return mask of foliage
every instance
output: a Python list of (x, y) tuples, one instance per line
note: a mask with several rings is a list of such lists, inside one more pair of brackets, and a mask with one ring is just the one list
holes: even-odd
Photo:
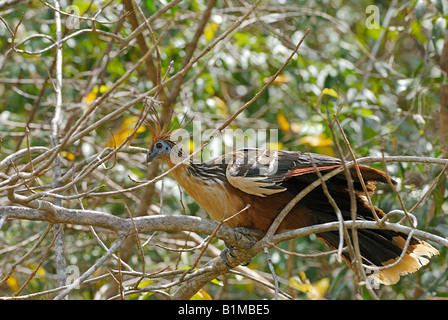
[[(57, 37), (56, 1), (25, 0), (0, 8), (0, 139), (0, 161), (27, 146), (53, 148), (69, 134), (79, 137), (58, 151), (59, 177), (50, 166), (41, 175), (14, 189), (17, 194), (29, 196), (48, 193), (43, 199), (52, 202), (56, 192), (64, 207), (100, 211), (123, 217), (159, 214), (207, 216), (193, 200), (181, 192), (171, 177), (130, 192), (126, 190), (155, 177), (158, 171), (146, 165), (144, 153), (126, 148), (107, 159), (100, 153), (123, 144), (147, 148), (151, 133), (143, 127), (134, 128), (147, 101), (142, 94), (161, 100), (155, 106), (161, 115), (172, 102), (175, 124), (182, 123), (185, 116), (202, 122), (202, 130), (214, 129), (253, 97), (283, 64), (308, 28), (310, 32), (292, 61), (259, 98), (230, 124), (229, 129), (278, 129), (279, 139), (274, 147), (340, 156), (335, 141), (339, 144), (346, 159), (352, 159), (332, 114), (339, 120), (356, 157), (389, 155), (448, 158), (448, 152), (442, 145), (440, 116), (440, 92), (447, 77), (439, 63), (445, 41), (447, 5), (441, 1), (327, 1), (263, 0), (248, 18), (225, 38), (219, 39), (253, 6), (244, 1), (230, 0), (217, 2), (206, 22), (200, 26), (210, 1), (201, 0), (141, 1), (134, 13), (143, 29), (143, 41), (151, 49), (158, 40), (157, 50), (135, 67), (146, 51), (125, 8), (134, 1), (73, 0), (61, 2), (61, 50), (52, 45)], [(185, 270), (193, 266), (199, 254), (198, 250), (179, 252), (200, 245), (201, 241), (186, 232), (139, 234), (142, 249), (130, 236), (120, 252), (123, 263), (113, 259), (98, 268), (89, 281), (70, 293), (70, 299), (118, 298), (133, 299), (162, 299), (176, 289), (162, 286), (171, 280), (146, 279), (124, 296), (117, 283), (124, 281), (124, 287), (131, 288), (136, 280), (130, 273), (143, 270), (149, 274), (161, 271)], [(48, 223), (23, 220), (0, 220), (0, 273), (2, 277), (32, 248), (32, 253), (15, 266), (12, 275), (0, 287), (0, 297), (26, 296), (58, 287), (56, 252), (50, 248), (55, 233), (44, 234)], [(372, 201), (386, 212), (403, 206), (409, 209), (422, 199), (413, 213), (418, 219), (418, 227), (442, 236), (448, 236), (446, 172), (439, 178), (442, 167), (431, 163), (398, 162), (387, 164), (386, 170), (399, 182), (397, 194), (386, 186), (379, 189)], [(333, 256), (298, 258), (273, 249), (271, 255), (282, 291), (301, 299), (323, 298), (336, 299), (372, 298), (366, 289), (356, 290), (353, 272)], [(116, 237), (111, 231), (82, 225), (66, 225), (63, 232), (64, 254), (68, 279), (76, 279), (100, 258)], [(397, 285), (381, 288), (376, 292), (381, 299), (447, 298), (446, 247), (438, 246), (440, 253), (427, 269), (403, 278)], [(272, 291), (239, 273), (231, 273), (208, 284), (195, 295), (195, 299), (223, 298), (244, 299), (272, 298)], [(329, 250), (312, 235), (279, 244), (281, 249), (302, 253), (312, 253)], [(29, 162), (28, 154), (1, 167), (0, 182), (5, 181)], [(265, 255), (259, 254), (248, 266), (266, 280), (271, 278)], [(62, 101), (58, 103), (57, 51), (61, 54)], [(7, 186), (3, 184), (0, 190), (0, 206), (11, 205)], [(158, 89), (157, 77), (170, 81), (163, 90)], [(214, 256), (207, 251), (200, 257), (199, 266)], [(223, 250), (224, 242), (214, 239), (209, 245)], [(29, 297), (54, 299), (54, 292)], [(150, 29), (143, 23), (142, 15), (151, 18)], [(61, 113), (55, 129), (53, 125), (58, 108)], [(132, 142), (125, 141), (136, 128)], [(383, 163), (371, 164), (384, 171)], [(184, 75), (178, 74), (186, 65), (188, 69)], [(216, 42), (210, 52), (205, 49)], [(35, 152), (33, 160), (43, 151)], [(42, 236), (42, 242), (33, 247)]]

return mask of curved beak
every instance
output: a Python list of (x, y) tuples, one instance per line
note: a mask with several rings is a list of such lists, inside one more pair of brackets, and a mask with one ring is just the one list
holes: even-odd
[(157, 159), (159, 155), (158, 153), (153, 151), (154, 150), (149, 150), (147, 154), (146, 161), (148, 163), (149, 163)]

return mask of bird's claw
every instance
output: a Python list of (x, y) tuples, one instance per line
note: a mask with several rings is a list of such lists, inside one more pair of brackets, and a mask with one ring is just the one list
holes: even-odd
[(244, 227), (238, 227), (234, 228), (234, 235), (237, 240), (241, 240), (243, 237), (243, 236), (247, 238), (250, 242), (247, 245), (247, 247), (253, 247), (256, 243), (258, 241), (256, 237), (253, 234), (258, 232), (258, 230), (248, 228)]
[[(238, 228), (234, 228), (234, 235), (236, 240), (240, 240), (244, 237), (250, 241), (245, 245), (248, 247), (252, 247), (256, 244), (257, 240), (252, 233), (256, 233), (257, 230), (253, 230), (248, 228), (242, 227), (236, 227)], [(226, 266), (230, 268), (234, 268), (234, 266), (231, 266), (227, 257), (227, 254), (234, 259), (235, 257), (234, 251), (239, 250), (238, 247), (232, 246), (225, 242), (226, 248), (221, 252), (220, 256)], [(246, 266), (252, 261), (250, 260), (246, 262), (241, 264), (242, 266)]]
[[(227, 257), (228, 254), (230, 257), (235, 258), (236, 256), (234, 254), (235, 251), (238, 250), (237, 248), (229, 246), (228, 247), (227, 244), (225, 249), (221, 251), (220, 256), (224, 263), (227, 267), (232, 268), (237, 267), (231, 265)], [(242, 266), (246, 266), (250, 264), (251, 260), (248, 261), (241, 264)]]
[(225, 249), (221, 251), (220, 256), (226, 266), (230, 268), (234, 268), (234, 266), (230, 265), (229, 261), (228, 260), (227, 255), (228, 253), (231, 257), (235, 257), (234, 256), (232, 253), (232, 251), (235, 249), (230, 249), (226, 243), (226, 247)]

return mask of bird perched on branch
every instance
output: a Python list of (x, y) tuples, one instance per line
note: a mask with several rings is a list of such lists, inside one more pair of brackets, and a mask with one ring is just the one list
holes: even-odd
[[(188, 160), (175, 167), (172, 172), (176, 180), (185, 190), (214, 220), (220, 221), (225, 217), (227, 227), (256, 229), (266, 233), (274, 220), (286, 205), (301, 191), (319, 178), (316, 171), (324, 174), (343, 166), (340, 159), (316, 154), (276, 150), (240, 149), (206, 162), (197, 163)], [(437, 249), (426, 242), (412, 237), (406, 245), (407, 235), (390, 230), (368, 229), (358, 229), (357, 233), (362, 263), (372, 267), (381, 267), (369, 275), (379, 282), (387, 285), (396, 283), (402, 275), (415, 272), (428, 263), (430, 257), (439, 253)], [(322, 187), (318, 186), (296, 204), (280, 224), (277, 232), (325, 223), (338, 221), (335, 211)], [(365, 193), (373, 194), (376, 182), (389, 183), (386, 174), (371, 167), (360, 165), (359, 167), (365, 186), (365, 191), (354, 167), (349, 170), (353, 182), (357, 219), (365, 221), (375, 221), (375, 215), (381, 219), (385, 214), (381, 209), (369, 206)], [(170, 139), (171, 130), (166, 125), (162, 126), (157, 115), (153, 126), (147, 125), (152, 134), (152, 141), (147, 156), (147, 163), (159, 159), (172, 168), (176, 165), (178, 159), (182, 159), (183, 151), (179, 145)], [(329, 193), (336, 203), (344, 220), (351, 220), (351, 198), (346, 175), (342, 172), (333, 177), (325, 183)], [(332, 248), (338, 248), (340, 240), (338, 231), (318, 233), (318, 238)], [(352, 262), (348, 254), (344, 252), (343, 257), (351, 268)]]

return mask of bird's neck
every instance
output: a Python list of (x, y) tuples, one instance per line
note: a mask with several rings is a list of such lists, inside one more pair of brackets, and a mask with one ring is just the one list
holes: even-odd
[[(229, 193), (227, 180), (225, 178), (225, 168), (219, 165), (204, 163), (191, 163), (187, 162), (176, 166), (171, 162), (166, 163), (170, 169), (174, 168), (172, 172), (174, 177), (180, 186), (210, 215), (212, 219), (219, 221), (225, 216), (230, 216), (240, 211), (246, 205), (235, 194)], [(237, 218), (231, 221), (237, 223)]]
[(170, 161), (166, 162), (170, 170), (173, 169), (172, 173), (177, 181), (183, 188), (187, 190), (190, 185), (194, 186), (199, 184), (202, 185), (209, 185), (218, 184), (223, 185), (225, 178), (225, 172), (220, 167), (216, 166), (211, 166), (205, 163), (201, 163), (185, 162), (178, 165)]

